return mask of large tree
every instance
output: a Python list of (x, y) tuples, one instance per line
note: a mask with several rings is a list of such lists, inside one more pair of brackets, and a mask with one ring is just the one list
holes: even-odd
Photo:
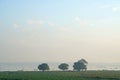
[(84, 63), (86, 65), (89, 63), (84, 59), (82, 59), (77, 62)]
[(43, 71), (48, 70), (49, 70), (49, 67), (47, 63), (43, 63), (39, 65), (38, 68), (38, 69)]
[(88, 62), (84, 59), (82, 59), (80, 60), (76, 62), (75, 62), (73, 66), (74, 70), (80, 71), (84, 71), (85, 70), (86, 71), (87, 70), (87, 66)]
[(59, 65), (58, 68), (64, 71), (64, 70), (68, 70), (69, 65), (65, 63), (63, 63)]

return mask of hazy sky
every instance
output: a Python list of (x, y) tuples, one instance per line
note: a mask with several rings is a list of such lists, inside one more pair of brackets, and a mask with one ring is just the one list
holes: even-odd
[(0, 62), (73, 62), (78, 60), (82, 58), (86, 59), (89, 62), (120, 62), (120, 0), (0, 0)]

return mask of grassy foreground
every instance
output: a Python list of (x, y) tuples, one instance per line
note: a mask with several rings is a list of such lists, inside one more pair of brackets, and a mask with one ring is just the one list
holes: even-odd
[(92, 71), (80, 72), (66, 71), (68, 72), (56, 71), (41, 72), (37, 71), (23, 71), (21, 72), (18, 71), (14, 72), (0, 72), (0, 80), (120, 80), (120, 71)]

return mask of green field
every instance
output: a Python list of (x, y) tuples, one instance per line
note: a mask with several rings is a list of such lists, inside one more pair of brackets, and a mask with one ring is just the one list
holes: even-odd
[(0, 72), (0, 80), (120, 80), (120, 71), (93, 71), (77, 72), (69, 71), (65, 72), (59, 71), (49, 71), (45, 72), (33, 71), (23, 71), (19, 72), (21, 71), (18, 71), (14, 72)]

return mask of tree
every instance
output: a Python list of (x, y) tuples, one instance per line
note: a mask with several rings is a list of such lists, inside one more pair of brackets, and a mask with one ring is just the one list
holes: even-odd
[(63, 63), (59, 65), (58, 68), (64, 71), (68, 69), (69, 65), (65, 63)]
[(80, 60), (76, 62), (75, 62), (73, 66), (74, 70), (80, 71), (84, 71), (85, 70), (86, 71), (87, 70), (87, 66), (88, 62), (84, 59), (82, 59)]
[(49, 70), (49, 67), (47, 63), (43, 63), (39, 65), (38, 68), (38, 69), (43, 71), (48, 70)]
[(89, 63), (84, 59), (82, 59), (77, 62), (83, 63), (87, 65)]

